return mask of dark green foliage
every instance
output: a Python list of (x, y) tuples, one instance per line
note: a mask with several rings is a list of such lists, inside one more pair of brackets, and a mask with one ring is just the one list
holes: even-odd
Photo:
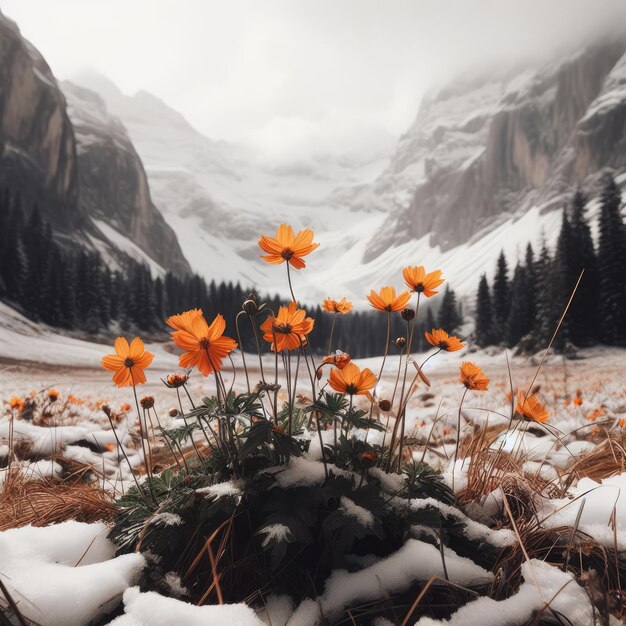
[(576, 345), (583, 346), (588, 345), (598, 338), (599, 304), (599, 279), (596, 255), (590, 229), (585, 215), (587, 199), (581, 191), (577, 191), (572, 201), (570, 218), (572, 246), (572, 260), (570, 266), (571, 275), (568, 282), (576, 281), (584, 269), (584, 273), (573, 301), (568, 316), (568, 325), (571, 341)]
[(438, 325), (449, 333), (453, 334), (458, 331), (462, 323), (462, 319), (459, 310), (457, 302), (456, 295), (453, 290), (446, 286), (441, 303), (438, 315)]
[(607, 176), (601, 196), (601, 204), (599, 224), (598, 259), (598, 267), (600, 290), (600, 302), (602, 326), (602, 340), (611, 344), (624, 345), (626, 340), (626, 228), (620, 212), (621, 208), (621, 194), (612, 176)]
[(494, 340), (497, 344), (503, 341), (510, 308), (510, 287), (508, 275), (508, 266), (503, 250), (498, 259), (492, 294), (494, 325)]
[[(570, 210), (563, 212), (556, 248), (552, 256), (544, 242), (537, 260), (529, 244), (523, 262), (518, 262), (510, 285), (506, 280), (506, 261), (500, 254), (494, 287), (493, 301), (489, 300), (489, 286), (485, 277), (480, 280), (476, 308), (476, 340), (479, 345), (484, 346), (494, 342), (489, 329), (498, 330), (496, 307), (496, 300), (503, 304), (502, 294), (509, 293), (510, 306), (503, 337), (507, 345), (530, 351), (547, 347), (569, 302), (581, 273), (582, 277), (553, 345), (556, 350), (564, 349), (570, 343), (576, 346), (587, 346), (599, 340), (612, 345), (626, 345), (626, 227), (621, 211), (621, 194), (613, 178), (609, 176), (604, 181), (598, 225), (599, 229), (597, 252), (586, 213), (587, 198), (578, 190), (573, 197)], [(496, 285), (500, 294), (499, 298), (495, 297)], [(491, 317), (490, 304), (495, 311)], [(492, 316), (497, 323), (490, 323)]]
[(493, 344), (495, 340), (494, 333), (494, 321), (491, 294), (486, 275), (483, 274), (480, 279), (476, 301), (475, 339), (477, 344), (482, 347), (488, 346)]
[[(242, 432), (237, 435), (232, 451), (217, 450), (177, 471), (169, 469), (131, 489), (118, 502), (118, 514), (110, 535), (122, 553), (140, 550), (159, 558), (151, 563), (150, 576), (142, 585), (150, 588), (169, 571), (178, 572), (193, 600), (216, 601), (215, 588), (206, 595), (214, 580), (207, 545), (219, 562), (220, 589), (224, 601), (262, 605), (262, 595), (287, 593), (297, 602), (319, 594), (332, 571), (339, 569), (357, 571), (365, 566), (362, 557), (384, 557), (396, 552), (417, 528), (425, 541), (453, 546), (459, 554), (475, 555), (480, 547), (479, 561), (491, 567), (498, 555), (492, 546), (478, 546), (464, 536), (463, 513), (451, 513), (449, 507), (458, 512), (454, 496), (437, 472), (425, 463), (414, 462), (404, 467), (404, 475), (387, 477), (372, 468), (382, 456), (380, 448), (341, 433), (336, 444), (325, 449), (335, 462), (325, 470), (321, 462), (303, 459), (293, 464), (294, 450), (300, 455), (308, 446), (307, 437), (286, 437), (283, 426), (264, 418), (258, 393), (230, 395), (225, 407), (214, 398), (205, 398), (197, 408), (185, 416), (188, 427), (163, 432), (170, 441), (183, 441), (194, 431), (223, 420), (223, 429), (234, 418)], [(339, 425), (355, 417), (344, 397), (326, 393), (315, 403), (302, 409), (305, 416), (322, 411), (325, 421)], [(229, 490), (210, 490), (213, 485), (230, 480)], [(287, 438), (290, 442), (288, 453), (283, 446)], [(432, 499), (415, 506), (417, 500)], [(227, 549), (218, 548), (223, 540)]]

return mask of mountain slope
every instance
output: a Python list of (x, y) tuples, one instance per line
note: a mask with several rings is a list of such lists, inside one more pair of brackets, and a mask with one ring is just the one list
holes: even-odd
[(588, 47), (573, 58), (559, 59), (538, 70), (530, 69), (494, 78), (482, 76), (443, 89), (425, 101), (413, 126), (401, 141), (389, 167), (366, 193), (363, 202), (380, 203), (387, 189), (392, 189), (398, 201), (385, 225), (384, 236), (373, 240), (366, 259), (372, 259), (393, 244), (402, 243), (429, 235), (430, 243), (446, 251), (466, 242), (482, 231), (492, 229), (509, 217), (522, 215), (536, 205), (546, 210), (564, 205), (564, 196), (579, 186), (592, 186), (602, 168), (608, 167), (619, 170), (626, 166), (624, 92), (626, 40), (605, 42)]
[[(16, 25), (0, 13), (0, 186), (19, 194), (25, 211), (37, 204), (59, 239), (100, 250), (115, 264), (121, 262), (133, 244), (137, 254), (156, 268), (170, 269), (179, 274), (189, 272), (189, 266), (172, 231), (152, 204), (141, 162), (120, 125), (107, 116), (102, 104), (73, 93), (74, 101), (81, 100), (81, 110), (96, 111), (95, 116), (70, 118), (64, 96), (44, 59), (31, 44), (22, 37)], [(107, 227), (114, 229), (115, 235), (111, 237)]]

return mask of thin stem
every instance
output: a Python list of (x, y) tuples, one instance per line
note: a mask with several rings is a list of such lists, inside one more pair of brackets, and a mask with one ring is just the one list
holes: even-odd
[(297, 302), (294, 293), (291, 280), (290, 269), (290, 264), (288, 260), (287, 263), (287, 274), (289, 287), (292, 299), (295, 302)]
[(250, 393), (250, 385), (248, 371), (245, 357), (245, 353), (241, 339), (240, 331), (239, 326), (239, 318), (245, 311), (241, 311), (236, 315), (235, 322), (236, 330), (239, 346), (241, 350), (243, 365), (245, 374), (248, 393)]
[(454, 482), (456, 463), (457, 460), (460, 442), (461, 418), (462, 407), (468, 388), (465, 388), (459, 407), (458, 411), (457, 426), (457, 434), (456, 441), (454, 458), (452, 466), (452, 477), (451, 486), (453, 492), (454, 490)]
[(337, 316), (337, 312), (333, 312), (333, 320), (330, 333), (327, 354), (329, 355), (331, 354), (333, 337), (336, 321)]

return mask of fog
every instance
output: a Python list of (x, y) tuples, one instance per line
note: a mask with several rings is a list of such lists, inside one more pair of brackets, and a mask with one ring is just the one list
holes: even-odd
[(626, 21), (626, 2), (610, 0), (503, 1), (499, 0), (389, 0), (276, 0), (272, 1), (128, 0), (4, 0), (0, 5), (5, 14), (17, 21), (24, 35), (44, 54), (57, 78), (70, 79), (85, 68), (92, 68), (110, 78), (128, 95), (145, 88), (182, 113), (196, 128), (215, 139), (244, 143), (256, 149), (263, 158), (277, 162), (314, 155), (374, 154), (389, 149), (414, 120), (423, 93), (456, 75), (497, 64), (509, 64), (532, 58), (537, 62), (559, 48), (574, 49), (587, 39)]

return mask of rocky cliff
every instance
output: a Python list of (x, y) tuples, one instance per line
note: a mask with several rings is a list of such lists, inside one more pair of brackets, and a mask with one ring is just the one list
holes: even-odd
[(152, 202), (148, 183), (142, 162), (129, 138), (125, 128), (118, 119), (109, 114), (102, 98), (89, 90), (64, 81), (62, 88), (67, 99), (68, 111), (76, 139), (79, 182), (79, 198), (81, 206), (86, 207), (91, 217), (109, 225), (144, 251), (160, 265), (181, 274), (190, 270), (183, 256), (176, 236)]
[(176, 236), (152, 202), (143, 166), (120, 122), (108, 115), (101, 99), (85, 90), (68, 88), (75, 106), (68, 110), (66, 99), (45, 60), (21, 35), (16, 25), (0, 13), (0, 185), (19, 193), (24, 207), (30, 209), (36, 202), (58, 237), (98, 249), (114, 261), (131, 252), (137, 257), (180, 274), (189, 272), (189, 266), (180, 248)]
[(36, 202), (49, 219), (71, 229), (80, 226), (84, 221), (78, 209), (78, 181), (74, 135), (66, 110), (65, 101), (47, 64), (38, 52), (22, 38), (16, 25), (0, 14), (0, 184), (19, 190), (26, 205)]
[(391, 210), (382, 234), (376, 234), (365, 260), (374, 258), (392, 243), (399, 244), (429, 235), (431, 244), (445, 251), (471, 240), (514, 216), (521, 216), (534, 206), (544, 211), (562, 206), (565, 195), (577, 186), (590, 187), (603, 168), (619, 169), (626, 167), (626, 40), (608, 41), (591, 46), (571, 58), (557, 60), (538, 70), (519, 68), (513, 71), (478, 76), (459, 81), (426, 99), (413, 126), (401, 140), (388, 168), (356, 201)]

